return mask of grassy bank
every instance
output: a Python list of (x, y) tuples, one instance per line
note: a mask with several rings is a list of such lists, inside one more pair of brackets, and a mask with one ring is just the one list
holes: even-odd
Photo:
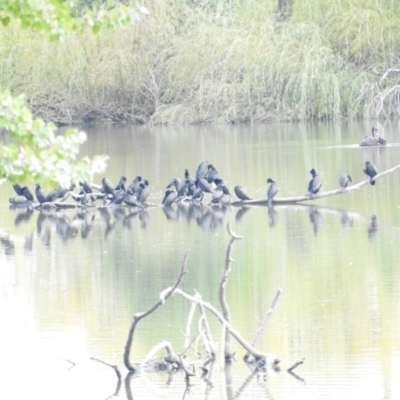
[(149, 2), (150, 17), (136, 25), (113, 32), (102, 32), (95, 37), (90, 33), (73, 33), (65, 43), (50, 43), (46, 35), (25, 31), (15, 25), (0, 28), (0, 86), (9, 88), (15, 93), (25, 93), (34, 112), (47, 120), (66, 123), (102, 119), (143, 123), (166, 124), (241, 122), (248, 121), (326, 119), (345, 117), (399, 116), (398, 89), (388, 90), (399, 83), (400, 73), (395, 71), (382, 75), (391, 68), (400, 68), (400, 2), (396, 0), (294, 0), (291, 18), (281, 22), (276, 17), (276, 0), (229, 2), (208, 1), (196, 3), (188, 0)]

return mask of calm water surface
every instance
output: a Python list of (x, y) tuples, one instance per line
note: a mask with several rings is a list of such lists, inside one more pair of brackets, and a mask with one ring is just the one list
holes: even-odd
[[(276, 353), (281, 361), (282, 372), (253, 376), (242, 360), (244, 350), (233, 341), (236, 360), (228, 372), (217, 362), (210, 386), (197, 374), (185, 398), (350, 399), (400, 399), (400, 186), (400, 172), (396, 171), (354, 193), (326, 198), (307, 205), (241, 208), (232, 206), (214, 210), (175, 206), (170, 210), (154, 207), (140, 213), (125, 209), (100, 212), (96, 210), (43, 213), (9, 209), (8, 198), (13, 195), (11, 184), (0, 186), (0, 312), (2, 322), (0, 332), (1, 375), (0, 398), (83, 399), (106, 399), (116, 392), (117, 379), (112, 369), (89, 359), (93, 356), (118, 366), (126, 375), (122, 360), (125, 341), (133, 314), (147, 309), (158, 300), (160, 292), (174, 282), (179, 272), (186, 249), (190, 249), (186, 275), (181, 286), (187, 293), (201, 292), (203, 299), (218, 306), (218, 286), (223, 271), (226, 247), (229, 240), (225, 225), (230, 222), (234, 232), (243, 236), (233, 247), (234, 263), (226, 291), (234, 327), (250, 342), (279, 287), (283, 293), (257, 348)], [(356, 183), (366, 178), (362, 172), (365, 161), (370, 160), (382, 171), (400, 163), (400, 132), (398, 122), (385, 125), (385, 136), (392, 145), (385, 148), (361, 149), (355, 146), (370, 130), (370, 123), (301, 124), (167, 128), (119, 127), (89, 127), (84, 154), (108, 153), (111, 159), (106, 174), (115, 184), (123, 174), (131, 181), (138, 174), (150, 180), (150, 203), (160, 204), (166, 185), (175, 177), (182, 177), (186, 167), (193, 174), (202, 160), (212, 162), (231, 187), (242, 184), (252, 198), (264, 198), (268, 176), (278, 181), (280, 198), (305, 194), (312, 166), (323, 176), (323, 190), (337, 189), (339, 174), (348, 172)], [(133, 343), (132, 358), (139, 360), (158, 342), (168, 339), (178, 353), (184, 348), (183, 336), (190, 305), (176, 295), (153, 314), (140, 323)], [(183, 375), (145, 374), (123, 383), (115, 398), (184, 398), (185, 384)], [(297, 377), (288, 374), (285, 369), (304, 357), (306, 362), (295, 370)], [(221, 342), (220, 326), (210, 315), (210, 323), (217, 342)]]

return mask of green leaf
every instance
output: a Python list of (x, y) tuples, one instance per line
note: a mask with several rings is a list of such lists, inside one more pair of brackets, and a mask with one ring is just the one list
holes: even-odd
[(11, 17), (7, 16), (3, 18), (2, 19), (2, 23), (4, 26), (8, 26), (10, 22), (10, 18)]

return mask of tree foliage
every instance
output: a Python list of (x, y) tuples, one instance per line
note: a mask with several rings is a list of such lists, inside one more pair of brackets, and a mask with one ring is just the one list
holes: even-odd
[[(0, 143), (0, 176), (5, 176), (12, 182), (29, 180), (53, 185), (60, 184), (65, 187), (81, 179), (92, 179), (95, 173), (100, 173), (105, 170), (107, 156), (95, 156), (92, 160), (86, 157), (77, 162), (80, 146), (86, 139), (86, 133), (75, 129), (68, 129), (64, 135), (56, 134), (57, 127), (53, 124), (34, 117), (26, 105), (23, 96), (13, 97), (8, 91), (0, 89), (0, 130), (7, 132), (10, 136), (10, 144)], [(6, 27), (13, 21), (18, 21), (23, 28), (43, 31), (49, 34), (49, 40), (62, 40), (70, 31), (90, 28), (95, 34), (102, 29), (112, 29), (129, 24), (147, 12), (143, 7), (109, 3), (107, 7), (100, 9), (94, 7), (86, 8), (76, 16), (75, 2), (66, 0), (0, 0), (0, 21)]]

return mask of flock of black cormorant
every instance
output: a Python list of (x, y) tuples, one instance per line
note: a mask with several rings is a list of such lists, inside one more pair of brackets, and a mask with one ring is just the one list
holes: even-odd
[[(110, 180), (104, 177), (99, 186), (86, 181), (79, 182), (81, 189), (79, 193), (74, 192), (75, 184), (67, 189), (60, 186), (46, 194), (37, 182), (35, 190), (36, 199), (39, 204), (61, 202), (70, 196), (82, 206), (86, 206), (90, 200), (92, 204), (97, 200), (103, 200), (102, 206), (114, 206), (125, 205), (142, 209), (149, 205), (147, 201), (150, 193), (148, 180), (138, 176), (126, 187), (127, 178), (123, 175), (115, 187)], [(193, 179), (186, 168), (183, 179), (176, 177), (166, 186), (165, 194), (161, 203), (162, 207), (171, 207), (175, 202), (188, 201), (201, 203), (205, 194), (211, 194), (210, 206), (231, 203), (231, 193), (225, 180), (221, 177), (213, 164), (203, 161), (198, 167)], [(18, 198), (13, 198), (12, 203), (34, 202), (34, 196), (28, 187), (15, 184), (13, 186)], [(308, 185), (308, 196), (313, 197), (318, 193), (322, 185), (322, 178), (313, 167), (310, 172), (312, 177)], [(273, 200), (278, 191), (278, 184), (272, 179), (268, 177), (266, 195), (268, 207), (273, 204)], [(363, 172), (369, 176), (371, 185), (376, 184), (374, 179), (378, 172), (376, 166), (371, 162), (367, 160)], [(251, 200), (245, 189), (241, 186), (234, 186), (234, 192), (240, 202)], [(346, 172), (339, 176), (340, 186), (344, 191), (352, 180)]]

